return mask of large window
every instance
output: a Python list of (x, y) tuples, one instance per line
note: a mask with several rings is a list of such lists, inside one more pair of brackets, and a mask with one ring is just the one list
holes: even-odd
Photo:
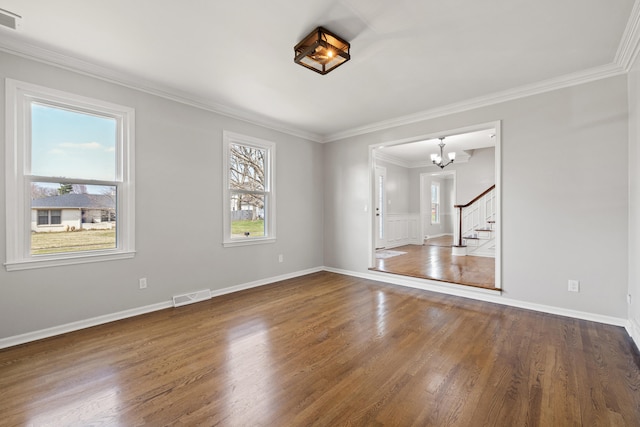
[(6, 79), (7, 109), (6, 154), (14, 162), (7, 162), (6, 178), (7, 188), (7, 269), (11, 270), (132, 257), (134, 250), (133, 127), (134, 109), (13, 80)]
[(229, 246), (270, 242), (275, 241), (275, 201), (274, 182), (275, 144), (258, 139), (229, 132), (224, 132), (224, 180), (224, 210), (223, 214), (224, 222), (224, 245)]

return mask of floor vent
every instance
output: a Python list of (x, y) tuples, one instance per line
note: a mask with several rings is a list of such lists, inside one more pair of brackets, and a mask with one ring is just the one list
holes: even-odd
[(211, 294), (210, 289), (205, 289), (207, 290), (202, 290), (191, 293), (184, 294), (173, 296), (173, 303), (174, 307), (177, 307), (197, 302), (206, 300), (211, 299)]

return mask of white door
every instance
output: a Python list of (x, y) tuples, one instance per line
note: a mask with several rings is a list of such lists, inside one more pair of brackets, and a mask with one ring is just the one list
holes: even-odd
[(386, 211), (385, 207), (386, 201), (386, 194), (385, 190), (386, 178), (386, 168), (382, 167), (376, 166), (375, 171), (375, 204), (374, 208), (375, 214), (375, 248), (378, 249), (386, 247), (386, 236), (385, 217)]

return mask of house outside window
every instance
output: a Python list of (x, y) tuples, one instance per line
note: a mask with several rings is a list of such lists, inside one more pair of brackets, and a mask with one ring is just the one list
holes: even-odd
[(13, 270), (134, 257), (134, 250), (134, 148), (134, 109), (14, 80), (6, 79), (7, 115), (6, 154), (18, 160), (8, 165), (6, 173), (7, 189), (7, 256), (6, 269)]
[(223, 246), (231, 246), (275, 242), (275, 191), (274, 187), (275, 143), (247, 136), (225, 131), (223, 137), (224, 181), (223, 242)]

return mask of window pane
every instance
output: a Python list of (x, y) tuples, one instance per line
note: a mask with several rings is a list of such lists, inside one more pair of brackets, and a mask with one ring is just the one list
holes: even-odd
[(265, 191), (265, 166), (267, 150), (238, 144), (230, 144), (230, 160), (229, 181), (230, 189), (238, 189), (254, 191), (256, 190), (261, 191)]
[(41, 225), (48, 224), (49, 220), (49, 211), (47, 210), (38, 210), (38, 223), (36, 224)]
[(246, 194), (242, 193), (232, 192), (231, 195), (230, 217), (231, 221), (231, 238), (238, 238), (265, 237), (264, 209), (266, 195), (252, 193)]
[(79, 184), (59, 184), (40, 182), (34, 182), (31, 186), (31, 208), (32, 212), (31, 233), (31, 255), (36, 255), (73, 252), (91, 251), (116, 248), (116, 194), (117, 188), (113, 186), (98, 186)]
[(32, 146), (31, 163), (31, 174), (40, 176), (74, 178), (109, 181), (116, 181), (116, 161), (117, 121), (113, 118), (93, 115), (42, 104), (33, 102), (31, 106), (31, 142)]
[(61, 210), (51, 210), (50, 212), (51, 220), (51, 224), (53, 225), (57, 225), (61, 224)]

